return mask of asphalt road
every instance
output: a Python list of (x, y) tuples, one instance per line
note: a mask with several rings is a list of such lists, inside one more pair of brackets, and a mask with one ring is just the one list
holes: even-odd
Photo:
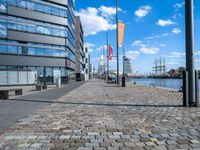
[(54, 102), (59, 98), (63, 96), (67, 93), (73, 90), (83, 84), (85, 82), (77, 82), (69, 84), (68, 84), (62, 87), (40, 92), (37, 92), (30, 94), (18, 97), (14, 99), (7, 100), (0, 102), (0, 130), (6, 129), (13, 124), (19, 120), (27, 116), (32, 112), (33, 112), (47, 105), (49, 105)]

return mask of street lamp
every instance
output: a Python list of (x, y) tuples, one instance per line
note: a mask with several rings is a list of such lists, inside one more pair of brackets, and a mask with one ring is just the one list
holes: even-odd
[(117, 57), (117, 84), (119, 84), (119, 49), (118, 42), (119, 44), (118, 37), (118, 19), (119, 21), (118, 14), (118, 0), (116, 0), (116, 43)]
[(194, 45), (194, 30), (193, 13), (193, 0), (185, 0), (185, 14), (186, 38), (186, 69), (188, 72), (188, 91), (189, 105), (193, 105), (194, 104), (196, 100), (195, 99), (195, 92), (199, 92), (197, 91), (195, 91), (195, 73), (194, 56), (194, 49), (193, 51)]

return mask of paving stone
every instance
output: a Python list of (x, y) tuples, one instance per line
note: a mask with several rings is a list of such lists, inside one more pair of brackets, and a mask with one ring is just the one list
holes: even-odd
[(70, 136), (68, 135), (61, 135), (60, 138), (61, 140), (70, 139)]
[(35, 143), (31, 145), (30, 148), (41, 148), (43, 144), (41, 143)]
[[(173, 150), (178, 149), (198, 149), (200, 146), (200, 129), (199, 124), (200, 108), (168, 107), (153, 107), (153, 106), (166, 105), (178, 106), (182, 104), (182, 93), (173, 91), (136, 85), (128, 85), (125, 88), (112, 86), (105, 83), (101, 80), (96, 79), (92, 79), (76, 89), (55, 100), (64, 103), (54, 103), (39, 109), (13, 125), (8, 130), (2, 131), (0, 129), (0, 149), (9, 149), (13, 150), (18, 149), (40, 149), (63, 150), (131, 150), (142, 150), (153, 149), (162, 150), (169, 149)], [(120, 106), (112, 106), (112, 104), (116, 104)], [(90, 103), (90, 105), (86, 105), (85, 103)], [(127, 107), (123, 105), (127, 103)], [(141, 105), (137, 107), (133, 105)], [(128, 106), (129, 103), (133, 106)], [(153, 105), (152, 108), (148, 105)]]
[(76, 150), (93, 150), (93, 148), (84, 147), (80, 147)]

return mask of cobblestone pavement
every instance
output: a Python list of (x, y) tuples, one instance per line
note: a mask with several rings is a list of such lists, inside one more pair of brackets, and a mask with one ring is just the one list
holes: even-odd
[(29, 115), (29, 117), (20, 120), (10, 128), (0, 134), (0, 149), (9, 149), (13, 150), (17, 149), (26, 150), (33, 150), (37, 149), (46, 150), (59, 150), (63, 149), (70, 150), (141, 150), (145, 149), (148, 150), (155, 149), (162, 150), (169, 149), (173, 150), (178, 149), (192, 149), (196, 150), (200, 149), (200, 108), (186, 108), (180, 107), (182, 97), (180, 93), (165, 90), (139, 86), (130, 86), (125, 88), (117, 87), (103, 83), (102, 81), (94, 79), (88, 82), (59, 99), (58, 99), (57, 103), (45, 107)]

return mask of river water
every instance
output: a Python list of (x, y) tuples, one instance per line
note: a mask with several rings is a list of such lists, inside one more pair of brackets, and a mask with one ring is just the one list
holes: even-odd
[(141, 84), (149, 86), (150, 84), (154, 84), (157, 87), (171, 88), (174, 89), (180, 89), (180, 88), (182, 85), (182, 80), (180, 79), (159, 79), (143, 78), (130, 78), (129, 77), (128, 82), (134, 83), (132, 82), (136, 82), (136, 84)]

